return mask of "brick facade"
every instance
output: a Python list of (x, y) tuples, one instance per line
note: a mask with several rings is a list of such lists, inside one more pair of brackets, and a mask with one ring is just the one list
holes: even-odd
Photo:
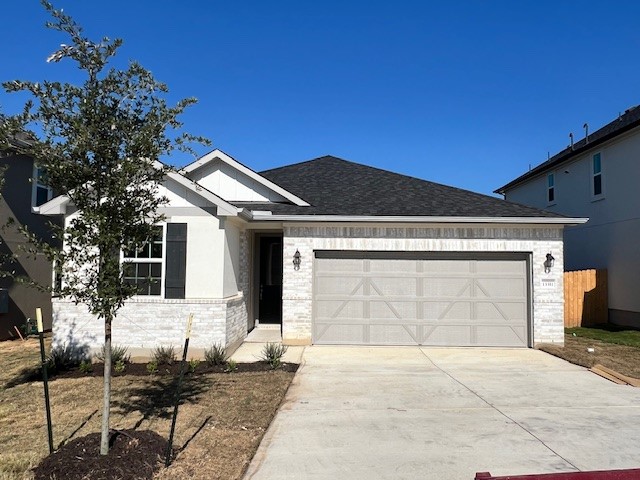
[[(312, 314), (314, 250), (408, 251), (524, 252), (532, 254), (532, 278), (533, 340), (534, 344), (545, 342), (563, 343), (564, 336), (563, 305), (563, 254), (562, 227), (526, 226), (444, 226), (440, 227), (332, 226), (284, 226), (283, 341), (290, 344), (310, 344), (312, 340)], [(549, 274), (544, 272), (544, 262), (549, 251), (555, 256), (556, 265)], [(290, 261), (298, 249), (302, 258), (300, 269), (295, 271)]]

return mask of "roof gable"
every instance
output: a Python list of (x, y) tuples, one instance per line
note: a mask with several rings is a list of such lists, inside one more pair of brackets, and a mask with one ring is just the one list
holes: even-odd
[(307, 202), (245, 166), (220, 150), (216, 149), (183, 168), (181, 172), (195, 182), (228, 201), (292, 203), (299, 206), (308, 206)]

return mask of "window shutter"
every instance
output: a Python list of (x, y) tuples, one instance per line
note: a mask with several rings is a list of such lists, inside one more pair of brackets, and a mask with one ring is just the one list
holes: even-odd
[(168, 223), (166, 230), (166, 266), (165, 289), (165, 298), (172, 299), (185, 299), (186, 270), (186, 255), (187, 223)]

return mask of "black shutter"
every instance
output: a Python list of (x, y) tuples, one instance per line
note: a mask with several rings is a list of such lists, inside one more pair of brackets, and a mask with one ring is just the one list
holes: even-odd
[(168, 223), (166, 230), (166, 261), (165, 298), (172, 299), (185, 299), (186, 270), (186, 255), (187, 223)]

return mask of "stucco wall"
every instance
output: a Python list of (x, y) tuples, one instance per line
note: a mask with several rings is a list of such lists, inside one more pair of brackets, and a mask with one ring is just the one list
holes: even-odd
[[(636, 285), (640, 283), (640, 253), (636, 240), (640, 234), (640, 219), (637, 214), (640, 207), (640, 194), (636, 184), (640, 174), (640, 130), (636, 130), (596, 148), (555, 169), (555, 205), (548, 206), (546, 200), (546, 173), (506, 191), (506, 199), (512, 201), (576, 217), (589, 217), (589, 223), (567, 228), (565, 232), (565, 270), (574, 270), (605, 267), (608, 271), (609, 309), (636, 312), (636, 325), (640, 325), (640, 297), (636, 291)], [(592, 158), (595, 153), (601, 153), (604, 196), (596, 200), (591, 195), (592, 169)]]
[[(562, 270), (563, 254), (562, 228), (556, 226), (546, 227), (511, 226), (472, 226), (406, 227), (390, 227), (372, 226), (364, 227), (293, 225), (284, 227), (283, 320), (283, 342), (291, 344), (310, 344), (312, 332), (313, 250), (429, 251), (522, 252), (532, 253), (533, 340), (535, 344), (545, 342), (563, 343), (564, 338), (563, 299), (563, 274)], [(549, 251), (556, 258), (557, 266), (549, 273), (544, 273), (544, 262)], [(294, 270), (290, 261), (296, 250), (300, 251), (302, 261), (299, 271)]]

